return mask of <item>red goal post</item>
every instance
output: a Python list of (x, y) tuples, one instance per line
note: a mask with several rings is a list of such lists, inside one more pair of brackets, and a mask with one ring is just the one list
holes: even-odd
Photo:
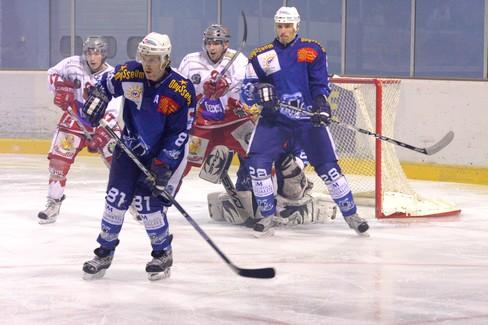
[[(376, 218), (421, 217), (429, 217), (450, 216), (460, 214), (460, 209), (450, 203), (423, 197), (412, 188), (402, 168), (396, 152), (398, 147), (394, 145), (364, 134), (333, 124), (330, 127), (341, 167), (349, 182), (355, 198), (359, 205), (364, 204), (374, 204)], [(331, 93), (329, 97), (333, 114), (338, 120), (388, 137), (395, 138), (395, 119), (400, 98), (401, 80), (395, 79), (363, 78), (340, 78), (335, 77), (331, 80)], [(314, 173), (307, 173), (312, 179), (314, 186), (313, 192), (328, 192), (321, 179)]]

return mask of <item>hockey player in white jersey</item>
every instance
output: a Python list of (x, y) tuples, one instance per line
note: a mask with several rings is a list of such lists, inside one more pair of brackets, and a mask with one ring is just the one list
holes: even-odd
[[(78, 119), (78, 109), (82, 107), (87, 97), (87, 89), (96, 83), (105, 72), (113, 71), (113, 67), (106, 62), (107, 52), (107, 44), (101, 36), (90, 36), (83, 42), (83, 56), (72, 56), (64, 59), (48, 70), (49, 89), (54, 95), (54, 104), (62, 109), (63, 113), (56, 127), (48, 155), (49, 163), (49, 182), (46, 208), (38, 213), (39, 223), (46, 224), (55, 222), (59, 213), (61, 204), (65, 197), (64, 192), (68, 173), (78, 153), (85, 147), (91, 152), (98, 152), (108, 165), (110, 164), (115, 143), (103, 128), (93, 128), (88, 125), (83, 125)], [(117, 119), (121, 105), (121, 99), (117, 99), (110, 102), (104, 118), (112, 127), (118, 130)]]
[[(203, 166), (200, 173), (200, 177), (215, 183), (221, 182), (224, 186), (228, 195), (232, 197), (244, 220), (252, 216), (252, 196), (250, 179), (246, 162), (246, 152), (250, 137), (254, 128), (253, 117), (245, 112), (239, 100), (241, 86), (248, 60), (243, 54), (229, 48), (230, 35), (228, 29), (221, 25), (213, 24), (204, 30), (202, 51), (191, 53), (184, 57), (178, 70), (194, 84), (199, 104), (197, 108), (196, 121), (191, 131), (189, 147), (188, 163), (186, 173), (193, 167)], [(227, 173), (227, 168), (232, 158), (232, 153), (237, 153), (240, 163), (236, 185), (234, 186)], [(228, 69), (223, 71), (236, 54), (237, 56)]]

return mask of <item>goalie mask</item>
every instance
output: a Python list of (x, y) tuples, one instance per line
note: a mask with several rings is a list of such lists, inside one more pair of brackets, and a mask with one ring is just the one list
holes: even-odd
[(136, 57), (137, 62), (144, 63), (145, 59), (145, 56), (159, 56), (160, 60), (160, 68), (163, 72), (170, 62), (170, 56), (172, 47), (168, 35), (151, 32), (150, 34), (146, 35), (143, 39), (138, 45)]
[(216, 24), (212, 24), (204, 31), (203, 36), (203, 44), (202, 48), (212, 62), (216, 63), (220, 61), (229, 46), (230, 35), (228, 29), (221, 25)]

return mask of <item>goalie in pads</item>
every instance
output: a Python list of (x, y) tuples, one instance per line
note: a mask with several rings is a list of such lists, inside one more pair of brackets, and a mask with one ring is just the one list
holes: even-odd
[[(275, 224), (285, 226), (316, 223), (328, 223), (335, 219), (336, 207), (329, 204), (325, 197), (313, 196), (309, 193), (313, 186), (303, 171), (304, 165), (302, 160), (292, 154), (284, 154), (284, 158), (276, 164), (276, 179), (278, 189), (277, 198), (277, 214), (274, 218)], [(208, 194), (207, 198), (210, 217), (216, 221), (225, 221), (232, 224), (253, 226), (256, 220), (261, 218), (254, 199), (252, 193), (248, 191), (229, 191), (224, 183), (227, 192), (215, 192)], [(232, 152), (223, 146), (216, 146), (206, 160), (200, 173), (201, 177), (216, 183), (208, 178), (207, 171), (221, 178), (228, 178), (227, 170), (232, 159)], [(222, 157), (217, 159), (213, 157)]]

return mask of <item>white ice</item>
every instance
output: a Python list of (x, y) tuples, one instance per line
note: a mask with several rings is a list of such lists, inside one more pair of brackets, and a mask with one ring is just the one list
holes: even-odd
[(236, 266), (246, 268), (274, 267), (278, 273), (273, 280), (259, 280), (240, 277), (234, 273), (181, 215), (173, 207), (169, 214), (175, 262), (170, 279), (151, 283), (146, 279), (145, 263), (150, 260), (150, 244), (143, 227), (127, 215), (113, 263), (103, 279), (92, 281), (83, 281), (81, 268), (84, 261), (92, 258), (103, 208), (107, 170), (96, 157), (80, 157), (72, 169), (66, 191), (67, 198), (56, 223), (42, 226), (37, 223), (37, 212), (44, 207), (47, 188), (47, 161), (43, 155), (2, 155), (0, 161), (0, 324), (488, 324), (488, 186), (446, 183), (414, 182), (416, 189), (424, 195), (451, 201), (463, 209), (460, 217), (398, 220), (375, 220), (371, 208), (361, 207), (360, 214), (368, 220), (371, 226), (369, 238), (358, 237), (340, 217), (333, 223), (277, 230), (274, 237), (255, 239), (249, 229), (211, 221), (207, 213), (206, 194), (222, 188), (199, 179), (193, 172), (184, 182), (177, 199), (180, 203)]

